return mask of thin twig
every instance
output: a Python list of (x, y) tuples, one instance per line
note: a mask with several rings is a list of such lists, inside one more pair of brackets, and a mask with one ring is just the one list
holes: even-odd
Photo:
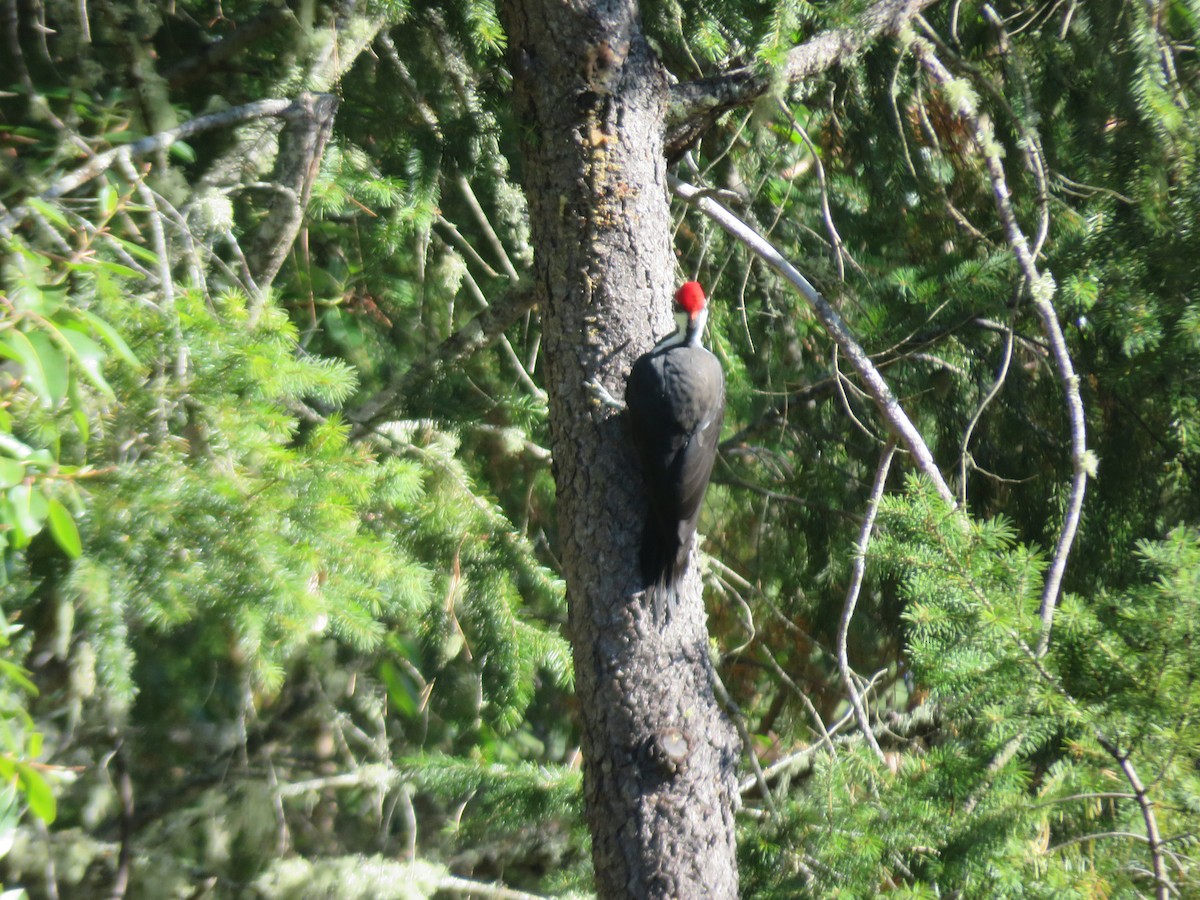
[(385, 54), (398, 75), (400, 82), (408, 93), (420, 117), (426, 125), (439, 139), (443, 136), (435, 112), (422, 97), (417, 83), (400, 57), (391, 37), (385, 29), (379, 34), (378, 43), (385, 49)]
[(501, 267), (510, 280), (515, 284), (519, 281), (519, 276), (502, 242), (492, 226), (487, 216), (465, 176), (460, 174), (457, 180), (459, 188), (468, 206), (474, 215), (484, 235), (500, 263)]
[(837, 635), (837, 657), (839, 669), (864, 738), (881, 761), (887, 761), (872, 731), (863, 701), (855, 683), (855, 676), (849, 665), (847, 644), (849, 627), (854, 613), (865, 575), (866, 555), (880, 503), (882, 499), (890, 466), (896, 447), (893, 439), (885, 447), (880, 460), (856, 547), (850, 583), (845, 601)]
[(808, 149), (814, 161), (814, 170), (817, 178), (822, 214), (833, 252), (839, 281), (845, 281), (845, 266), (844, 261), (848, 256), (844, 248), (843, 242), (833, 220), (829, 197), (828, 185), (823, 164), (817, 149), (805, 130), (801, 126), (784, 100), (778, 99), (778, 106), (788, 120), (795, 135), (800, 138)]
[(391, 767), (378, 764), (366, 764), (353, 771), (318, 777), (291, 783), (279, 784), (276, 789), (277, 795), (282, 798), (294, 798), (317, 792), (336, 789), (363, 788), (382, 790), (390, 789), (400, 782), (400, 773)]
[(449, 243), (456, 249), (468, 260), (480, 267), (488, 277), (499, 278), (500, 274), (488, 263), (482, 257), (466, 239), (452, 222), (439, 215), (435, 220), (435, 224), (443, 229), (449, 235)]
[(447, 338), (425, 358), (416, 362), (358, 408), (345, 413), (346, 419), (356, 424), (352, 435), (359, 438), (374, 425), (401, 409), (410, 396), (423, 386), (437, 379), (441, 373), (471, 354), (495, 340), (531, 308), (537, 296), (531, 289), (505, 297), (503, 302), (493, 304), (466, 323)]
[[(502, 351), (516, 371), (518, 379), (528, 393), (541, 403), (545, 403), (547, 399), (546, 393), (535, 383), (509, 341), (506, 335), (501, 332), (497, 338)], [(487, 310), (490, 306), (483, 292), (470, 272), (464, 270), (463, 279), (469, 289), (469, 293), (475, 298), (482, 310)]]
[(132, 844), (135, 827), (134, 822), (135, 809), (132, 783), (126, 758), (123, 738), (119, 737), (111, 758), (113, 773), (113, 784), (120, 804), (119, 835), (119, 850), (117, 858), (117, 867), (110, 896), (114, 900), (120, 900), (125, 896), (128, 889), (133, 858), (133, 849)]
[(753, 741), (748, 729), (745, 716), (740, 707), (733, 701), (719, 676), (714, 672), (713, 681), (713, 688), (718, 701), (722, 703), (733, 722), (742, 740), (744, 751), (753, 773), (757, 785), (768, 809), (773, 815), (778, 813), (776, 802), (767, 782), (755, 750)]
[[(834, 745), (821, 741), (784, 756), (763, 770), (763, 777), (768, 783), (777, 778), (806, 766), (813, 756), (821, 750), (832, 750)], [(831, 738), (839, 733), (854, 717), (854, 710), (847, 710), (841, 717), (828, 727), (827, 733)], [(743, 794), (757, 785), (757, 778), (749, 777), (739, 783), (739, 792)]]
[(768, 665), (786, 686), (798, 696), (818, 728), (813, 730), (820, 736), (822, 744), (833, 753), (834, 749), (831, 732), (826, 726), (814, 704), (808, 696), (774, 658), (765, 644), (760, 644), (763, 655)]
[(174, 281), (171, 274), (170, 259), (163, 225), (154, 196), (145, 183), (144, 175), (138, 172), (129, 158), (123, 157), (116, 160), (116, 165), (133, 187), (146, 206), (156, 260), (157, 274), (166, 310), (173, 308), (175, 300)]
[(965, 508), (967, 501), (967, 478), (968, 462), (971, 458), (970, 451), (970, 442), (975, 429), (987, 408), (1003, 388), (1011, 364), (1015, 330), (1014, 324), (1010, 322), (1005, 332), (1005, 345), (1000, 368), (991, 386), (971, 417), (963, 436), (960, 457), (960, 501)]

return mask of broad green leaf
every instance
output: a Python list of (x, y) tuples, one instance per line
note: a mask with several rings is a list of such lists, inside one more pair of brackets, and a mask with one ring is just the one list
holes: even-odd
[(18, 770), (30, 811), (48, 825), (52, 824), (56, 817), (56, 800), (48, 783), (38, 770), (28, 763), (18, 763)]
[(6, 431), (0, 431), (0, 450), (10, 454), (20, 460), (25, 460), (30, 458), (34, 452), (33, 448), (22, 442)]
[(131, 255), (148, 263), (154, 265), (158, 265), (158, 258), (155, 253), (140, 245), (134, 242), (114, 236), (114, 239)]
[(31, 312), (39, 314), (47, 314), (49, 306), (58, 306), (58, 299), (46, 297), (47, 285), (51, 280), (50, 261), (45, 256), (25, 246), (19, 244), (12, 248), (15, 251), (10, 258), (11, 262), (8, 272), (12, 279), (10, 297), (14, 309), (20, 312)]
[(30, 679), (26, 670), (22, 667), (8, 660), (0, 658), (0, 677), (14, 684), (31, 695), (36, 696), (39, 692), (36, 686)]
[[(20, 814), (18, 793), (15, 786), (10, 783), (0, 788), (0, 858), (6, 856), (13, 845), (19, 821)], [(15, 888), (0, 893), (0, 900), (16, 900), (24, 895), (23, 889)], [(14, 895), (11, 899), (8, 895)]]
[(69, 369), (67, 360), (59, 346), (47, 332), (37, 331), (28, 335), (29, 341), (34, 347), (39, 357), (52, 404), (57, 405), (65, 399), (69, 382)]
[(49, 505), (45, 497), (40, 490), (27, 483), (22, 483), (9, 488), (8, 499), (12, 506), (14, 531), (18, 540), (13, 543), (19, 548), (27, 545), (29, 540), (42, 530), (48, 513)]
[(27, 202), (28, 206), (48, 220), (62, 228), (69, 230), (72, 228), (67, 219), (57, 207), (37, 197), (32, 197)]
[(391, 661), (384, 660), (379, 667), (379, 675), (385, 686), (388, 696), (400, 714), (408, 718), (416, 717), (419, 713), (419, 699), (415, 696), (409, 681)]
[(62, 550), (71, 558), (77, 558), (81, 555), (82, 549), (81, 541), (77, 528), (69, 510), (58, 500), (51, 498), (48, 502), (48, 520), (51, 534)]
[(126, 128), (123, 123), (120, 128), (106, 132), (102, 137), (108, 142), (114, 145), (124, 145), (132, 143), (142, 139), (145, 135), (139, 133)]
[(142, 274), (136, 270), (128, 266), (108, 260), (91, 258), (84, 261), (64, 263), (64, 267), (69, 271), (94, 272), (98, 270), (131, 278), (142, 278)]
[(21, 482), (25, 476), (25, 467), (18, 461), (4, 457), (0, 457), (0, 488), (8, 488)]
[(97, 199), (99, 211), (102, 217), (106, 219), (111, 218), (117, 209), (119, 201), (119, 193), (113, 185), (107, 183), (98, 191)]
[(196, 161), (196, 154), (192, 147), (188, 144), (182, 141), (175, 141), (170, 145), (169, 152), (171, 156), (184, 162), (190, 163)]
[(64, 340), (71, 358), (77, 363), (91, 382), (107, 396), (111, 398), (115, 396), (111, 387), (103, 376), (103, 367), (106, 357), (102, 348), (89, 337), (72, 329), (63, 329), (58, 333)]
[(43, 402), (47, 406), (51, 405), (51, 391), (37, 350), (24, 333), (15, 329), (9, 331), (0, 342), (0, 355), (17, 361), (23, 369), (23, 377), (26, 384)]
[(117, 330), (102, 318), (85, 310), (80, 312), (85, 321), (118, 356), (135, 368), (141, 368), (141, 363)]

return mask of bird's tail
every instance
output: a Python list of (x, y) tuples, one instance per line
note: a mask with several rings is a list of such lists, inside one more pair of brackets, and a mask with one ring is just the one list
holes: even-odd
[(661, 626), (665, 626), (677, 607), (680, 583), (686, 568), (689, 547), (682, 545), (677, 535), (671, 531), (659, 528), (652, 512), (646, 519), (640, 555), (640, 564), (647, 598), (651, 603), (655, 620)]

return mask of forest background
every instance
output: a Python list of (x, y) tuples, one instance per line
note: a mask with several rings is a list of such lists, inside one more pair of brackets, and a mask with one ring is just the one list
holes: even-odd
[[(0, 848), (6, 897), (370, 897), (587, 895), (593, 886), (552, 462), (552, 435), (522, 152), (539, 138), (512, 108), (513, 50), (492, 2), (191, 0), (5, 0), (0, 28), (0, 610)], [(704, 518), (701, 564), (716, 692), (740, 739), (736, 854), (743, 897), (1194, 897), (1200, 832), (1200, 494), (1200, 123), (1195, 0), (863, 3), (858, 0), (646, 0), (641, 24), (689, 114), (667, 111), (676, 279), (698, 278), (714, 299), (708, 339), (728, 373), (727, 425)], [(788, 282), (710, 217), (728, 210), (807, 276), (845, 322), (840, 338)], [(829, 46), (819, 62), (799, 67), (797, 52)], [(898, 401), (886, 406), (871, 371)]]

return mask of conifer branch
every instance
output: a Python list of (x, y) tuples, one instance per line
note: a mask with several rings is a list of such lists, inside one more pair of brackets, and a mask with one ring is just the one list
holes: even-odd
[(198, 53), (168, 67), (161, 73), (172, 89), (186, 87), (222, 69), (230, 62), (236, 62), (241, 54), (249, 47), (283, 28), (288, 23), (297, 24), (296, 14), (285, 7), (279, 8), (269, 7), (254, 18), (239, 23), (237, 28), (225, 36), (203, 47)]
[(892, 431), (912, 456), (918, 469), (928, 477), (943, 500), (952, 508), (958, 508), (955, 496), (945, 481), (926, 443), (873, 363), (854, 338), (837, 311), (773, 245), (723, 205), (694, 186), (686, 183), (673, 176), (668, 176), (668, 183), (675, 194), (693, 205), (741, 242), (779, 274), (807, 301), (821, 323), (840, 349), (847, 357)]
[(849, 63), (877, 38), (898, 33), (919, 12), (938, 0), (882, 0), (863, 12), (856, 23), (822, 32), (791, 50), (778, 73), (765, 72), (755, 66), (748, 66), (673, 86), (669, 103), (665, 147), (668, 158), (675, 159), (698, 139), (723, 113), (735, 108), (747, 106), (769, 93), (779, 80), (794, 84), (821, 73), (835, 66)]
[(1012, 250), (1017, 259), (1035, 309), (1041, 321), (1062, 386), (1070, 424), (1073, 474), (1070, 493), (1059, 538), (1044, 585), (1039, 610), (1042, 626), (1037, 648), (1039, 658), (1046, 654), (1063, 576), (1078, 528), (1088, 478), (1094, 461), (1087, 447), (1085, 416), (1078, 380), (1052, 300), (1055, 285), (1052, 275), (1039, 272), (1034, 253), (1016, 217), (996, 138), (990, 122), (979, 115), (972, 97), (958, 87), (952, 75), (938, 59), (929, 43), (915, 38), (911, 45), (914, 53), (960, 116), (969, 126), (986, 166), (996, 207)]

